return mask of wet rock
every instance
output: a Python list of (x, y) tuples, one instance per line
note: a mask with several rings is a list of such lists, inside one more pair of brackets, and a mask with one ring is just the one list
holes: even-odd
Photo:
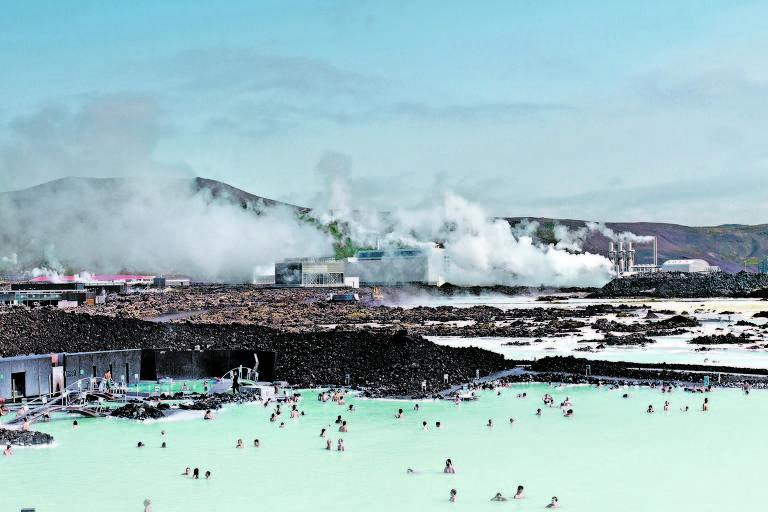
[(738, 336), (731, 333), (720, 335), (708, 335), (695, 337), (688, 341), (689, 344), (708, 345), (731, 344), (741, 344), (752, 343), (756, 341), (749, 337), (746, 333), (742, 333)]
[(36, 431), (10, 430), (11, 429), (0, 428), (0, 445), (4, 446), (8, 444), (19, 446), (27, 446), (51, 444), (55, 439), (49, 434)]
[(112, 411), (111, 416), (119, 417), (123, 418), (136, 420), (157, 419), (165, 417), (165, 414), (159, 408), (146, 404), (129, 403)]

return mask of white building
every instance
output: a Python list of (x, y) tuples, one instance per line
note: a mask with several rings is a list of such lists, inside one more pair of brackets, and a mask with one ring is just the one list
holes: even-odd
[(436, 247), (425, 248), (388, 250), (370, 250), (358, 252), (355, 257), (347, 259), (345, 263), (344, 276), (358, 276), (360, 284), (375, 285), (421, 284), (441, 286), (445, 281), (445, 275), (446, 257), (443, 249)]
[(684, 260), (669, 260), (663, 263), (661, 270), (663, 272), (684, 272), (688, 273), (695, 272), (715, 272), (720, 270), (720, 268), (716, 266), (710, 266), (705, 260), (699, 259), (686, 259)]

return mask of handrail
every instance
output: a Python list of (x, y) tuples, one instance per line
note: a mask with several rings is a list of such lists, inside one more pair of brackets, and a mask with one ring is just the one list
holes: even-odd
[[(101, 385), (110, 382), (109, 380), (101, 377), (87, 377), (74, 382), (59, 392), (42, 395), (34, 400), (24, 403), (17, 412), (16, 416), (7, 422), (9, 424), (18, 423), (23, 420), (29, 420), (35, 421), (40, 417), (46, 413), (54, 409), (61, 409), (74, 406), (83, 407), (87, 405), (87, 395), (90, 393), (108, 393), (105, 391), (101, 391)], [(100, 397), (102, 404), (104, 399)], [(87, 382), (87, 386), (82, 385)]]

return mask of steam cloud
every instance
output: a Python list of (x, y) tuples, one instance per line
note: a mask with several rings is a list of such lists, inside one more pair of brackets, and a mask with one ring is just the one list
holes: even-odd
[[(512, 228), (506, 220), (492, 218), (478, 205), (470, 202), (451, 191), (443, 189), (419, 207), (410, 209), (399, 209), (386, 215), (350, 209), (342, 204), (323, 218), (324, 223), (335, 221), (345, 226), (351, 239), (359, 246), (390, 248), (431, 246), (436, 242), (442, 245), (450, 263), (447, 270), (446, 281), (459, 285), (504, 285), (601, 286), (611, 278), (611, 264), (605, 257), (589, 253), (573, 254), (564, 247), (541, 244), (533, 238), (538, 226), (535, 222), (524, 222)], [(558, 232), (564, 239), (567, 233), (570, 246), (579, 245), (589, 230), (572, 234), (559, 228)]]
[(191, 179), (165, 182), (129, 180), (92, 180), (68, 179), (56, 183), (23, 191), (25, 200), (18, 201), (20, 193), (0, 195), (0, 234), (4, 254), (3, 266), (10, 270), (30, 270), (44, 261), (47, 267), (37, 272), (63, 272), (67, 266), (78, 272), (113, 273), (123, 270), (150, 273), (184, 273), (199, 279), (218, 279), (234, 282), (250, 281), (254, 274), (271, 274), (276, 259), (299, 255), (319, 256), (327, 254), (331, 245), (330, 237), (307, 224), (298, 223), (293, 210), (279, 207), (267, 208), (261, 216), (224, 197), (213, 198), (207, 190), (194, 191)]

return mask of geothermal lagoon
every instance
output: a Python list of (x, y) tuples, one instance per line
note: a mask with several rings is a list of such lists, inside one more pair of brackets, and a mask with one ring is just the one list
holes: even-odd
[[(55, 445), (36, 448), (14, 447), (15, 455), (1, 459), (4, 488), (2, 510), (73, 511), (92, 509), (139, 511), (145, 498), (152, 499), (153, 511), (213, 511), (229, 509), (410, 511), (515, 509), (542, 510), (556, 495), (564, 511), (750, 510), (760, 503), (761, 475), (753, 469), (768, 453), (761, 434), (768, 417), (768, 391), (715, 388), (711, 393), (691, 393), (677, 387), (672, 394), (630, 384), (622, 387), (532, 383), (476, 392), (477, 401), (364, 399), (350, 392), (343, 405), (317, 401), (318, 389), (299, 390), (301, 417), (289, 419), (287, 405), (277, 422), (268, 421), (275, 407), (252, 403), (228, 405), (215, 413), (215, 421), (202, 420), (203, 411), (179, 411), (162, 420), (137, 422), (115, 418), (86, 418), (61, 414), (32, 427), (54, 435)], [(738, 366), (768, 368), (767, 352), (726, 346), (705, 353), (697, 352), (678, 335), (645, 347), (614, 347), (587, 357), (644, 362), (672, 361), (706, 363), (705, 359)], [(762, 308), (759, 301), (722, 301), (703, 303), (699, 301), (654, 304), (677, 312), (698, 308), (703, 330), (729, 329), (736, 320)], [(498, 339), (436, 338), (436, 343), (481, 346), (516, 359), (571, 352), (577, 341), (563, 338), (544, 340), (542, 348), (504, 346)], [(546, 407), (541, 398), (548, 392), (557, 404), (569, 397), (575, 414), (568, 419), (559, 407)], [(485, 300), (499, 307), (532, 307), (528, 299)], [(193, 480), (181, 474), (188, 467), (212, 472), (212, 479)], [(489, 501), (499, 491), (510, 499), (521, 484), (526, 498), (502, 503)], [(342, 436), (347, 451), (325, 450), (326, 440), (319, 435), (325, 427), (334, 447)], [(339, 432), (335, 419), (340, 415), (349, 423), (349, 432)], [(451, 458), (457, 474), (442, 473), (447, 458)], [(461, 299), (446, 302), (471, 305), (484, 299)], [(457, 489), (457, 503), (448, 502), (450, 489)], [(727, 317), (713, 312), (725, 309), (739, 311)], [(701, 411), (705, 396), (711, 402), (711, 411)], [(245, 449), (235, 448), (238, 439), (244, 439)], [(400, 408), (405, 418), (394, 418)]]
[[(738, 510), (753, 508), (760, 501), (761, 474), (752, 470), (768, 453), (761, 429), (768, 417), (768, 393), (718, 389), (709, 394), (711, 411), (701, 412), (704, 395), (675, 390), (671, 395), (647, 388), (598, 389), (590, 386), (551, 387), (546, 384), (527, 384), (480, 392), (475, 402), (366, 400), (348, 396), (344, 406), (316, 401), (316, 390), (305, 390), (298, 407), (306, 413), (296, 420), (283, 416), (284, 428), (267, 420), (273, 409), (254, 404), (226, 406), (213, 422), (202, 420), (203, 412), (183, 412), (164, 420), (139, 423), (117, 419), (78, 419), (80, 429), (71, 429), (72, 417), (60, 416), (37, 427), (55, 435), (54, 447), (16, 449), (14, 457), (3, 457), (4, 509), (68, 512), (89, 509), (140, 511), (143, 500), (151, 497), (155, 511), (207, 511), (248, 508), (295, 511), (344, 509), (353, 510), (494, 510), (501, 507), (540, 511), (555, 494), (566, 511)], [(575, 416), (566, 419), (559, 407), (545, 407), (540, 398), (548, 392), (558, 403), (570, 397)], [(526, 499), (500, 503), (488, 501), (498, 491), (511, 498), (519, 484), (524, 486)], [(319, 432), (325, 426), (334, 445), (343, 436), (346, 452), (327, 451)], [(212, 480), (193, 480), (181, 474), (186, 466), (212, 472)], [(349, 422), (350, 432), (340, 434), (334, 421), (340, 415)], [(451, 458), (457, 474), (443, 474), (444, 459)], [(447, 502), (450, 489), (457, 489), (458, 502)], [(235, 448), (238, 437), (244, 440), (246, 449)], [(664, 400), (670, 401), (671, 411), (663, 412)], [(356, 412), (346, 412), (349, 403), (355, 405)], [(405, 419), (393, 418), (403, 408)], [(657, 412), (645, 412), (650, 403)], [(408, 467), (420, 473), (407, 475)], [(252, 447), (256, 437), (262, 446)]]

